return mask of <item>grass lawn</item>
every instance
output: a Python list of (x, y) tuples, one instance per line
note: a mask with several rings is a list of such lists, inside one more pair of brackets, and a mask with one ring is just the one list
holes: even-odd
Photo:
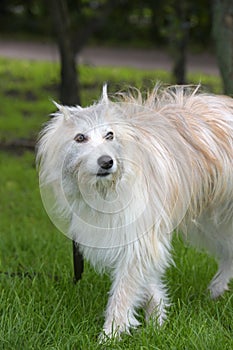
[[(146, 325), (143, 318), (143, 311), (138, 312), (143, 326), (132, 332), (132, 336), (123, 336), (122, 341), (102, 346), (98, 345), (97, 339), (103, 323), (103, 315), (107, 300), (110, 281), (106, 275), (100, 276), (86, 263), (82, 280), (76, 286), (72, 282), (73, 275), (72, 258), (72, 245), (68, 238), (58, 232), (49, 220), (41, 204), (33, 153), (26, 152), (20, 155), (7, 152), (0, 152), (0, 169), (1, 173), (0, 192), (0, 313), (0, 349), (13, 350), (46, 350), (132, 349), (144, 350), (149, 349), (169, 349), (226, 350), (233, 349), (233, 296), (230, 292), (225, 294), (223, 298), (213, 302), (206, 291), (208, 283), (216, 270), (216, 263), (204, 253), (198, 253), (192, 249), (184, 246), (178, 237), (174, 239), (174, 254), (176, 265), (167, 271), (167, 280), (172, 302), (168, 315), (168, 319), (161, 329), (155, 329), (152, 324)], [(0, 141), (12, 140), (16, 138), (35, 138), (42, 123), (47, 120), (47, 115), (54, 110), (49, 99), (57, 99), (58, 66), (51, 63), (40, 63), (0, 59)], [(82, 98), (85, 104), (93, 102), (98, 96), (103, 82), (108, 80), (111, 92), (129, 84), (140, 87), (151, 86), (157, 79), (169, 82), (169, 74), (165, 72), (153, 72), (124, 69), (96, 68), (82, 66), (80, 72), (83, 89)], [(202, 77), (208, 89), (221, 92), (221, 85), (218, 79), (213, 77)], [(190, 82), (199, 82), (200, 78), (196, 75), (190, 78)]]

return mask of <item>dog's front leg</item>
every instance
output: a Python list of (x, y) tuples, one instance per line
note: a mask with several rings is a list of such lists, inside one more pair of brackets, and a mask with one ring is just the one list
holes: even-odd
[(130, 327), (135, 327), (140, 324), (136, 318), (136, 314), (135, 309), (138, 306), (140, 297), (139, 298), (140, 290), (140, 278), (135, 270), (137, 270), (131, 266), (127, 268), (124, 265), (124, 268), (118, 268), (115, 274), (115, 279), (111, 288), (110, 295), (106, 311), (104, 327), (102, 337), (115, 337), (119, 336), (123, 332), (129, 332)]

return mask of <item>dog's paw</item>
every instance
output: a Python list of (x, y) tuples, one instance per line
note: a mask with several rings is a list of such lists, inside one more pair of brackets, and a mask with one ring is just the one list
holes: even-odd
[(130, 334), (130, 330), (133, 329), (137, 328), (140, 324), (136, 319), (131, 319), (131, 323), (124, 323), (118, 324), (115, 322), (105, 322), (105, 324), (102, 332), (99, 337), (99, 342), (101, 343), (105, 343), (114, 340), (121, 340), (121, 335), (124, 334)]
[(99, 343), (101, 344), (105, 344), (113, 341), (116, 340), (120, 341), (121, 337), (122, 330), (121, 332), (118, 328), (118, 330), (108, 329), (104, 328), (100, 334), (99, 337)]
[(103, 344), (102, 345), (110, 342), (114, 339), (112, 335), (111, 334), (107, 334), (105, 330), (103, 330), (99, 335), (98, 340), (99, 344)]
[(216, 299), (221, 296), (222, 296), (224, 292), (229, 290), (228, 285), (228, 284), (221, 281), (216, 280), (214, 279), (209, 286), (208, 289), (210, 293), (212, 299)]

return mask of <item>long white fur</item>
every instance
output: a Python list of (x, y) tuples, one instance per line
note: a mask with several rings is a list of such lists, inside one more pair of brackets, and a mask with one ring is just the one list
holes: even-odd
[[(219, 262), (219, 270), (209, 286), (212, 297), (219, 297), (228, 287), (228, 282), (233, 276), (233, 101), (230, 97), (199, 93), (197, 88), (178, 86), (163, 88), (157, 87), (144, 99), (140, 93), (116, 95), (112, 101), (108, 99), (106, 86), (99, 102), (87, 108), (61, 106), (57, 104), (58, 111), (43, 130), (39, 141), (37, 158), (40, 171), (40, 182), (44, 192), (51, 191), (53, 208), (47, 208), (55, 222), (64, 220), (68, 223), (66, 235), (77, 241), (84, 256), (100, 271), (106, 269), (110, 271), (113, 281), (107, 308), (103, 334), (113, 336), (138, 325), (136, 310), (140, 306), (145, 306), (147, 319), (156, 318), (161, 325), (166, 315), (166, 307), (169, 303), (163, 279), (164, 272), (172, 261), (170, 250), (173, 230), (182, 230), (194, 245), (206, 248)], [(96, 177), (98, 170), (97, 161), (100, 155), (110, 155), (114, 162), (112, 173), (105, 178)], [(73, 138), (79, 133), (83, 133), (89, 137), (86, 142), (78, 144)], [(108, 142), (104, 137), (110, 129), (114, 134), (114, 139)]]

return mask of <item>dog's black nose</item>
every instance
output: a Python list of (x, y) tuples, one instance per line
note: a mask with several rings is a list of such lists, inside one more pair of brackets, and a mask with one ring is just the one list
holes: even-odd
[(107, 170), (108, 169), (112, 168), (113, 164), (113, 160), (110, 156), (106, 155), (102, 155), (104, 156), (99, 157), (97, 161), (99, 166), (103, 169)]

